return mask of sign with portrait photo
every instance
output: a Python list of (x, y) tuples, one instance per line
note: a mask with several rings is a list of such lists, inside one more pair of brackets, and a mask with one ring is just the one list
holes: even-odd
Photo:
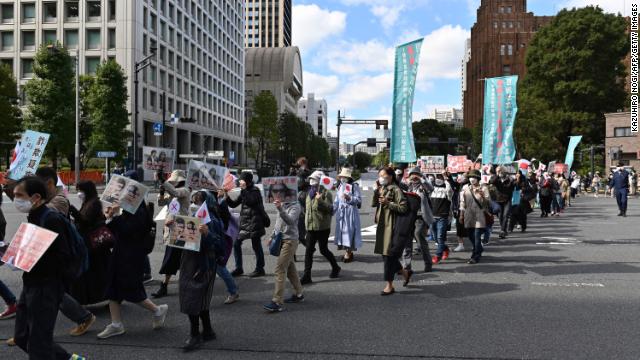
[(421, 170), (423, 174), (439, 174), (443, 173), (445, 169), (444, 162), (444, 156), (421, 156), (420, 161), (421, 159)]
[(283, 203), (293, 202), (297, 201), (298, 192), (297, 177), (271, 177), (262, 179), (264, 201), (268, 203), (273, 203), (276, 199)]
[(228, 169), (224, 167), (206, 163), (201, 161), (194, 160), (190, 160), (188, 165), (187, 184), (192, 190), (207, 190), (216, 191), (223, 186), (228, 173)]
[(54, 241), (59, 234), (29, 223), (22, 223), (19, 227), (10, 244), (3, 256), (1, 261), (11, 266), (22, 270), (26, 272), (30, 272)]
[(122, 210), (135, 214), (140, 205), (147, 195), (149, 188), (138, 182), (128, 178), (118, 175), (114, 175), (107, 185), (100, 199), (102, 201), (108, 204), (118, 204)]
[(200, 247), (201, 235), (198, 229), (202, 221), (197, 217), (193, 217), (177, 215), (169, 217), (174, 221), (169, 227), (169, 235), (165, 244), (165, 245), (192, 251), (200, 251)]
[(160, 170), (162, 170), (164, 175), (172, 172), (174, 166), (175, 154), (175, 150), (171, 149), (143, 146), (143, 159), (144, 181), (150, 181), (155, 180), (154, 175)]

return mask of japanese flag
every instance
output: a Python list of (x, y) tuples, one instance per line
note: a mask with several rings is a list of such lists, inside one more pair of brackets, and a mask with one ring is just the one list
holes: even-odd
[(196, 217), (200, 219), (202, 224), (207, 224), (212, 221), (211, 220), (208, 209), (206, 203), (207, 202), (204, 202), (199, 209), (196, 214)]
[(330, 190), (332, 189), (335, 182), (336, 181), (332, 178), (327, 176), (322, 176), (320, 180), (320, 183), (325, 189)]
[(177, 199), (178, 198), (173, 198), (169, 205), (168, 213), (172, 215), (176, 215), (179, 213), (180, 209), (180, 204)]
[(19, 141), (18, 141), (13, 151), (13, 152), (10, 165), (10, 171), (12, 171), (18, 163), (16, 161), (18, 158), (20, 154), (20, 150), (21, 146), (20, 147), (21, 142)]
[(352, 185), (347, 183), (346, 185), (345, 183), (344, 194), (346, 195), (350, 195), (352, 191)]
[(66, 195), (64, 196), (68, 196), (68, 188), (64, 183), (58, 174), (56, 187), (62, 187), (63, 191), (63, 193)]

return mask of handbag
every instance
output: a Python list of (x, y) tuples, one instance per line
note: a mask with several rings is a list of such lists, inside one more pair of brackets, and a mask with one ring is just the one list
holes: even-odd
[(88, 238), (89, 243), (92, 250), (103, 248), (107, 248), (109, 249), (113, 247), (116, 241), (115, 236), (111, 231), (106, 225), (103, 225), (89, 233)]
[(275, 232), (272, 236), (271, 243), (270, 241), (269, 248), (269, 253), (273, 256), (274, 256), (278, 257), (280, 254), (282, 245), (283, 235), (281, 232)]
[(485, 217), (485, 222), (487, 226), (489, 225), (493, 225), (494, 219), (494, 214), (483, 207), (472, 192), (470, 190), (470, 193), (474, 201), (478, 206), (479, 208), (483, 210), (483, 213)]

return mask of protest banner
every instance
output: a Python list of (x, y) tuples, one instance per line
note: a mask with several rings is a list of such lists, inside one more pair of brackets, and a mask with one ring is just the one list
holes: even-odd
[(443, 173), (445, 169), (444, 164), (444, 156), (421, 156), (422, 165), (421, 166), (421, 170), (423, 174), (439, 174)]
[(273, 203), (276, 199), (283, 203), (293, 202), (297, 201), (298, 190), (296, 177), (271, 177), (262, 179), (264, 201), (268, 203)]
[(22, 223), (19, 227), (10, 244), (3, 256), (1, 261), (9, 265), (27, 272), (30, 272), (54, 241), (59, 234), (29, 223)]
[(562, 175), (563, 174), (567, 177), (568, 177), (569, 167), (568, 169), (568, 164), (560, 163), (555, 163), (555, 165), (553, 171), (554, 174), (558, 174)]
[(50, 136), (49, 134), (28, 130), (22, 134), (19, 146), (16, 146), (17, 151), (14, 150), (15, 157), (14, 161), (10, 164), (10, 169), (9, 179), (18, 180), (28, 175), (34, 175), (38, 167), (43, 155)]
[(194, 190), (207, 190), (216, 191), (225, 183), (225, 179), (228, 173), (228, 169), (224, 167), (206, 163), (201, 161), (194, 160), (190, 160), (188, 167), (187, 182), (189, 187)]
[(472, 160), (467, 159), (466, 155), (461, 156), (457, 156), (447, 155), (447, 168), (450, 173), (460, 173), (467, 172), (473, 164)]
[(200, 251), (200, 245), (201, 235), (198, 229), (201, 222), (199, 218), (179, 215), (171, 217), (174, 222), (168, 227), (170, 233), (165, 244), (165, 245), (192, 251)]
[(515, 156), (515, 145), (513, 137), (513, 132), (516, 115), (518, 110), (516, 99), (518, 75), (492, 78), (485, 79), (484, 114), (482, 152), (483, 156), (482, 160), (484, 164), (507, 164), (511, 163)]
[(166, 148), (151, 147), (145, 146), (143, 148), (143, 160), (144, 180), (149, 181), (154, 180), (154, 175), (160, 170), (162, 170), (164, 175), (172, 172), (174, 166), (175, 156), (175, 150)]
[(114, 175), (107, 185), (100, 199), (108, 205), (113, 204), (118, 204), (122, 210), (135, 214), (140, 205), (147, 195), (149, 188), (138, 182), (128, 178), (118, 175)]
[(570, 136), (570, 140), (565, 158), (565, 162), (563, 163), (567, 164), (569, 170), (572, 166), (574, 159), (574, 153), (575, 149), (580, 142), (582, 138), (582, 136)]

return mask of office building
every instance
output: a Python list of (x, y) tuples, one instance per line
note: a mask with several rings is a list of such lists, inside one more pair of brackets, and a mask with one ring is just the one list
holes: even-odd
[(244, 0), (246, 9), (245, 16), (245, 47), (249, 48), (280, 47), (287, 47), (291, 46), (292, 8), (292, 0)]
[[(622, 162), (626, 166), (632, 166), (636, 171), (640, 171), (640, 136), (636, 133), (631, 132), (630, 122), (631, 112), (617, 112), (605, 114), (606, 122), (605, 153), (605, 168), (607, 172), (612, 167), (617, 167), (618, 163)], [(588, 153), (585, 153), (585, 159), (587, 159)]]
[(439, 109), (433, 109), (430, 115), (430, 118), (442, 123), (452, 126), (456, 128), (460, 128), (463, 127), (463, 113), (462, 109), (451, 108), (443, 110)]
[(323, 99), (316, 99), (314, 93), (309, 93), (306, 98), (300, 99), (297, 108), (297, 114), (300, 118), (311, 126), (315, 134), (320, 137), (327, 138), (327, 102)]

